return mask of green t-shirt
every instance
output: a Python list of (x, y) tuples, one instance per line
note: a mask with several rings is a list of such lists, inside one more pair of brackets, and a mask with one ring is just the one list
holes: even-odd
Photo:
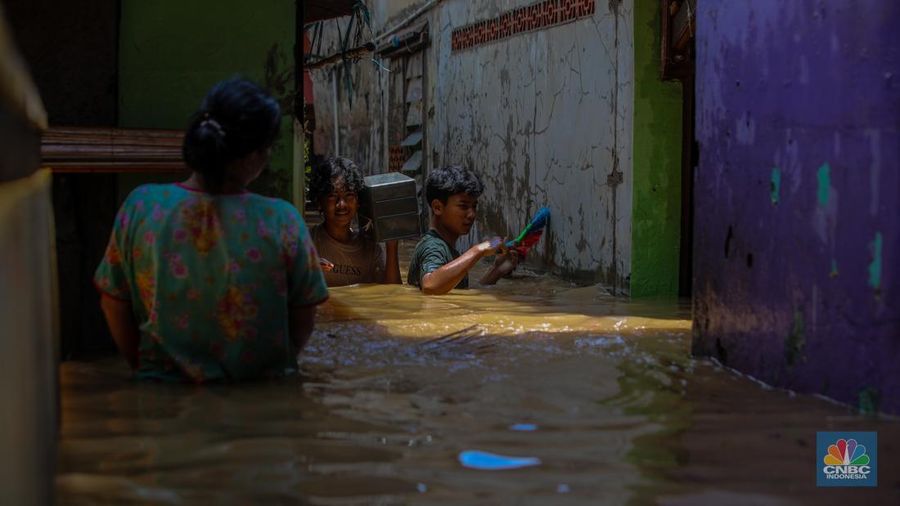
[[(434, 229), (430, 229), (420, 240), (415, 249), (410, 263), (407, 282), (421, 289), (422, 279), (424, 275), (436, 270), (459, 257), (460, 253), (448, 244)], [(468, 288), (468, 274), (454, 288)]]
[(289, 340), (289, 307), (321, 303), (329, 296), (314, 247), (300, 213), (287, 202), (248, 193), (214, 196), (175, 184), (140, 186), (128, 196), (117, 216), (106, 253), (95, 274), (95, 284), (107, 296), (130, 302), (140, 334), (138, 378), (201, 381), (224, 379), (241, 379), (277, 375), (296, 366), (296, 352)]

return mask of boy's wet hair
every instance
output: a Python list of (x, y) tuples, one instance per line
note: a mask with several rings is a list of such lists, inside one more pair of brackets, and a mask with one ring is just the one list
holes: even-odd
[(208, 92), (199, 109), (193, 116), (185, 133), (182, 149), (183, 158), (189, 167), (202, 175), (209, 190), (214, 193), (220, 191), (226, 179), (226, 167), (228, 163), (242, 158), (258, 150), (272, 146), (278, 134), (281, 118), (280, 106), (273, 97), (258, 85), (248, 80), (236, 77), (218, 83)]
[(483, 193), (483, 184), (479, 176), (474, 172), (459, 165), (450, 165), (433, 170), (428, 176), (426, 184), (426, 204), (430, 207), (431, 202), (436, 198), (445, 205), (449, 197), (455, 194), (464, 193), (477, 198)]
[(309, 200), (316, 203), (333, 192), (334, 188), (333, 182), (338, 179), (343, 179), (347, 191), (359, 193), (364, 188), (364, 180), (361, 172), (357, 165), (350, 159), (339, 157), (327, 157), (314, 168), (311, 175), (309, 185)]

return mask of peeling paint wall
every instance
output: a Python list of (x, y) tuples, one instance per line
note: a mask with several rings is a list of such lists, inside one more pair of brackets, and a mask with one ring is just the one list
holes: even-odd
[[(366, 174), (377, 174), (387, 171), (387, 147), (384, 139), (387, 119), (388, 96), (392, 73), (403, 73), (398, 61), (369, 54), (359, 59), (309, 71), (313, 86), (315, 121), (313, 154), (321, 156), (342, 156), (355, 160)], [(416, 10), (425, 2), (421, 0), (394, 0), (390, 1), (367, 1), (371, 24), (362, 28), (360, 44), (371, 41), (374, 36)], [(340, 53), (342, 45), (342, 38), (350, 27), (351, 35), (349, 46), (353, 47), (359, 25), (355, 20), (351, 27), (349, 16), (325, 20), (322, 24), (322, 36), (320, 41), (313, 41), (312, 53), (318, 57), (325, 57)], [(424, 13), (416, 22), (426, 21), (430, 13)], [(335, 116), (337, 120), (337, 148), (335, 144)]]
[(807, 392), (817, 392), (861, 407), (900, 414), (900, 242), (900, 173), (897, 156), (900, 151), (900, 80), (900, 40), (893, 20), (900, 18), (899, 3), (871, 0), (849, 3), (820, 1), (733, 0), (728, 2), (703, 1), (698, 4), (697, 67), (697, 134), (701, 152), (695, 187), (694, 318), (694, 350), (773, 384)]
[[(594, 15), (563, 24), (515, 35), (461, 51), (452, 51), (452, 30), (535, 3), (531, 0), (497, 2), (444, 0), (416, 21), (428, 20), (431, 40), (426, 50), (426, 169), (460, 162), (480, 173), (487, 187), (480, 201), (479, 234), (516, 235), (540, 206), (549, 206), (553, 214), (551, 227), (536, 251), (535, 261), (554, 272), (583, 283), (601, 282), (616, 293), (627, 293), (631, 262), (633, 51), (632, 0), (596, 0)], [(338, 117), (341, 153), (371, 166), (383, 166), (387, 156), (384, 143), (386, 74), (370, 62), (360, 61), (350, 71), (357, 90), (352, 108), (339, 89)], [(329, 72), (314, 71), (316, 122), (316, 153), (333, 153), (332, 86)], [(420, 7), (425, 2), (374, 2), (369, 2), (375, 33), (381, 33)]]
[[(314, 70), (310, 73), (313, 84), (315, 119), (315, 129), (313, 133), (313, 153), (322, 156), (340, 155), (358, 162), (367, 174), (383, 173), (386, 169), (386, 150), (383, 140), (383, 129), (386, 125), (382, 118), (385, 108), (388, 76), (376, 71), (375, 64), (369, 60), (348, 65), (340, 64), (325, 70)], [(340, 46), (334, 40), (323, 46), (322, 54), (329, 55), (340, 51)], [(338, 141), (339, 147), (335, 149), (334, 107), (337, 108)], [(346, 19), (342, 18), (337, 21), (345, 25)], [(337, 89), (337, 102), (333, 98)], [(386, 60), (385, 65), (391, 64)]]
[(617, 293), (627, 292), (631, 260), (631, 123), (633, 66), (631, 1), (597, 1), (594, 15), (562, 25), (522, 34), (454, 53), (450, 41), (452, 29), (499, 15), (503, 12), (532, 2), (446, 2), (437, 17), (433, 48), (436, 70), (431, 155), (437, 165), (461, 163), (479, 172), (487, 184), (481, 200), (481, 232), (516, 235), (540, 206), (550, 206), (552, 214), (551, 225), (537, 252), (544, 264), (555, 272), (584, 283), (601, 282)]

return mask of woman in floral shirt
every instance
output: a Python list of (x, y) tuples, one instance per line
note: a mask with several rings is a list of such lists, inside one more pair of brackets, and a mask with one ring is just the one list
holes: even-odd
[(312, 331), (316, 305), (328, 299), (327, 288), (306, 226), (297, 210), (287, 202), (250, 193), (246, 189), (268, 163), (281, 118), (278, 103), (255, 84), (235, 78), (218, 84), (208, 94), (186, 132), (183, 148), (184, 160), (194, 173), (184, 183), (142, 185), (128, 196), (117, 216), (106, 254), (96, 272), (95, 283), (101, 294), (101, 304), (117, 346), (140, 378), (195, 381), (244, 379), (279, 375), (296, 367), (296, 357)]

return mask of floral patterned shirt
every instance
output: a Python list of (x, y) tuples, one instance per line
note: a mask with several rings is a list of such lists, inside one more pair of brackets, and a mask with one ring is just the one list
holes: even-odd
[(277, 375), (296, 367), (296, 353), (289, 338), (289, 306), (320, 304), (329, 296), (318, 259), (306, 226), (298, 211), (285, 201), (248, 193), (215, 196), (177, 184), (150, 184), (139, 187), (130, 194), (118, 212), (106, 253), (96, 272), (94, 281), (98, 289), (107, 296), (130, 301), (140, 333), (138, 378), (201, 381), (225, 379), (242, 379)]

